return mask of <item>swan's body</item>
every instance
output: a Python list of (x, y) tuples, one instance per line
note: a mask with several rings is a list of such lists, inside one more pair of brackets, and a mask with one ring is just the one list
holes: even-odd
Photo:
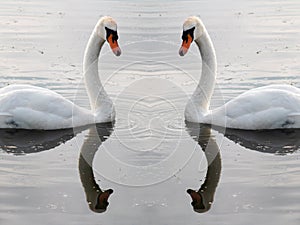
[(203, 117), (203, 122), (208, 124), (212, 120), (214, 124), (219, 126), (223, 124), (230, 128), (247, 129), (255, 130), (266, 129), (300, 128), (300, 91), (298, 88), (288, 85), (270, 85), (253, 89), (246, 92), (231, 100), (225, 104), (223, 106), (212, 111)]
[[(29, 85), (10, 85), (0, 89), (0, 128), (36, 129), (51, 130), (82, 126), (88, 124), (113, 121), (115, 116), (114, 108), (112, 102), (104, 90), (98, 74), (98, 58), (101, 48), (105, 41), (107, 35), (105, 29), (116, 32), (116, 23), (109, 17), (102, 17), (95, 27), (91, 35), (85, 52), (83, 69), (87, 90), (89, 97), (92, 110), (91, 111), (78, 106), (69, 100), (57, 93), (48, 89)], [(119, 56), (120, 52), (115, 40), (110, 44), (115, 54)]]
[(257, 88), (247, 91), (226, 103), (222, 106), (213, 110), (209, 110), (210, 101), (213, 91), (215, 83), (217, 65), (215, 51), (212, 43), (207, 31), (199, 18), (195, 17), (191, 17), (184, 23), (183, 44), (179, 52), (182, 56), (186, 53), (193, 39), (198, 46), (202, 57), (202, 73), (200, 81), (196, 89), (188, 103), (185, 110), (185, 117), (187, 121), (210, 124), (232, 128), (253, 130), (270, 129), (300, 128), (300, 89), (289, 85), (270, 85)]
[(60, 95), (48, 89), (38, 87), (29, 85), (10, 85), (0, 90), (0, 127), (5, 128), (39, 129), (45, 129), (50, 130), (55, 129), (66, 128), (74, 126), (78, 126), (94, 123), (94, 116), (89, 110), (79, 107), (72, 102), (64, 98)]

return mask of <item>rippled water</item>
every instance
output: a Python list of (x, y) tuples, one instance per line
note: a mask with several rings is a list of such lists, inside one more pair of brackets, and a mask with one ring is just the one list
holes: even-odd
[[(101, 15), (111, 15), (117, 20), (121, 47), (123, 52), (121, 58), (114, 57), (108, 47), (104, 45), (100, 60), (101, 80), (116, 106), (117, 118), (116, 123), (60, 131), (42, 132), (0, 130), (0, 224), (184, 224), (298, 224), (300, 220), (299, 176), (300, 172), (299, 131), (244, 132), (218, 128), (201, 127), (197, 124), (185, 124), (183, 118), (184, 105), (199, 81), (201, 65), (198, 49), (193, 45), (188, 55), (183, 58), (178, 56), (182, 23), (188, 15), (200, 15), (211, 36), (216, 49), (218, 61), (218, 84), (213, 98), (212, 107), (218, 106), (248, 89), (269, 84), (284, 83), (300, 87), (299, 71), (300, 51), (300, 4), (297, 0), (281, 1), (235, 1), (231, 0), (199, 1), (102, 1), (90, 0), (84, 1), (2, 0), (0, 10), (0, 68), (0, 87), (16, 83), (32, 84), (52, 89), (82, 106), (89, 108), (88, 101), (82, 81), (81, 68), (84, 48), (94, 24)], [(197, 201), (197, 194), (192, 207), (188, 189), (198, 190), (201, 201)], [(108, 189), (113, 190), (106, 206), (105, 196), (109, 193), (99, 194)]]

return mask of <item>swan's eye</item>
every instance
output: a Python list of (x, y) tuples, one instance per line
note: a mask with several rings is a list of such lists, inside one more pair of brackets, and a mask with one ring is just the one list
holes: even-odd
[(194, 33), (195, 27), (192, 28), (185, 31), (183, 31), (182, 38), (183, 41), (187, 42), (188, 40), (188, 36), (189, 34), (193, 41), (194, 37)]
[(114, 42), (118, 40), (118, 36), (117, 31), (115, 31), (106, 27), (105, 26), (106, 33), (106, 37), (107, 41), (108, 39), (112, 34), (112, 41)]

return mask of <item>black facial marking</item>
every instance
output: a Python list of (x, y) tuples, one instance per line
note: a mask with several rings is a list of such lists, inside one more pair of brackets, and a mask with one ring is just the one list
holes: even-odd
[(109, 37), (112, 33), (112, 38), (113, 42), (118, 40), (118, 36), (117, 31), (112, 30), (106, 27), (105, 26), (106, 34), (106, 39), (108, 40)]
[(192, 28), (188, 30), (184, 31), (183, 30), (182, 39), (183, 41), (187, 42), (188, 40), (188, 33), (192, 38), (193, 41), (194, 39), (194, 33), (195, 27)]

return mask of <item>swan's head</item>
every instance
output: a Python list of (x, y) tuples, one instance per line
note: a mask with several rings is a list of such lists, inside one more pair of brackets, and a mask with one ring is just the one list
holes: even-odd
[(96, 29), (97, 35), (108, 42), (113, 52), (116, 56), (120, 56), (121, 54), (121, 49), (119, 48), (117, 40), (118, 40), (117, 28), (117, 24), (115, 20), (111, 17), (107, 16), (103, 16), (99, 21), (96, 26)]
[(107, 190), (98, 194), (97, 199), (96, 197), (95, 202), (91, 202), (89, 205), (90, 209), (95, 212), (98, 213), (102, 213), (106, 211), (109, 204), (108, 199), (113, 192), (113, 191), (114, 190), (111, 189)]
[(188, 17), (185, 21), (183, 25), (183, 27), (182, 40), (183, 40), (181, 48), (180, 47), (179, 54), (180, 56), (184, 56), (187, 52), (190, 46), (193, 41), (194, 40), (198, 39), (203, 35), (205, 28), (202, 22), (199, 17), (193, 16), (192, 17)]
[(202, 213), (207, 212), (211, 207), (211, 201), (209, 204), (205, 204), (204, 197), (202, 194), (190, 189), (188, 189), (187, 192), (191, 196), (192, 200), (191, 206), (192, 205), (195, 212)]

